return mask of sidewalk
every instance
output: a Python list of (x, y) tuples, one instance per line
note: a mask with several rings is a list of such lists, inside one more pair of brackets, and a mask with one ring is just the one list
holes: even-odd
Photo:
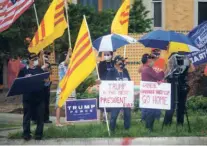
[[(6, 113), (0, 113), (0, 123), (22, 123), (23, 117), (23, 115), (22, 114), (18, 114)], [(50, 116), (50, 120), (54, 122), (52, 123), (55, 123), (55, 117), (54, 116)], [(65, 118), (63, 117), (62, 116), (60, 120), (62, 120), (60, 121), (64, 123), (65, 122)]]
[[(13, 140), (7, 139), (8, 134), (10, 133), (14, 133), (18, 131), (22, 130), (22, 127), (17, 129), (1, 131), (0, 132), (0, 144), (9, 145), (26, 145), (24, 144), (33, 145), (38, 144), (43, 145), (47, 144), (48, 145), (66, 145), (64, 144), (71, 145), (207, 145), (207, 137), (145, 137), (137, 138), (139, 137), (133, 138), (69, 138), (65, 139), (65, 138), (54, 139), (50, 139), (39, 141), (32, 140), (28, 142), (25, 142), (25, 141), (21, 139)], [(22, 115), (20, 114), (16, 114), (0, 113), (0, 123), (22, 123)], [(55, 117), (50, 117), (54, 124), (55, 122)], [(61, 121), (64, 122), (65, 118), (61, 118)]]

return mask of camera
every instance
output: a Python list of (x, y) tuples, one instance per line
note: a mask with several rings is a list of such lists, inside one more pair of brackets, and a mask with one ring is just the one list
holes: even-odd
[(189, 59), (186, 55), (177, 53), (173, 53), (169, 58), (168, 64), (169, 70), (168, 74), (174, 75), (178, 75), (183, 74), (190, 65), (190, 61)]

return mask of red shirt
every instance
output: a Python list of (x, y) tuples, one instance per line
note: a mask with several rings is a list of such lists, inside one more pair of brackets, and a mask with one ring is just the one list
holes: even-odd
[(164, 79), (164, 72), (163, 71), (159, 72), (156, 72), (152, 67), (144, 66), (143, 66), (141, 74), (141, 80), (144, 81), (155, 82), (160, 81)]

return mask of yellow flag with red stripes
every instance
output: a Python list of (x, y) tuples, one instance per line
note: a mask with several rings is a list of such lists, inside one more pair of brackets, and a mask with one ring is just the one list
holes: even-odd
[(64, 0), (53, 0), (53, 1), (47, 11), (39, 27), (38, 28), (37, 32), (36, 32), (34, 37), (30, 43), (28, 50), (32, 53), (38, 53), (43, 49), (49, 45), (54, 42), (54, 40), (62, 36), (64, 32), (68, 25), (65, 19), (64, 12)]
[(61, 107), (72, 93), (90, 74), (94, 69), (96, 66), (96, 58), (94, 50), (93, 50), (91, 41), (90, 34), (86, 20), (86, 18), (84, 17), (75, 45), (71, 58), (69, 66), (66, 74), (60, 83), (61, 92), (60, 94), (60, 98), (58, 102), (58, 106)]
[(111, 33), (116, 33), (126, 35), (128, 34), (129, 19), (130, 5), (130, 0), (125, 0), (117, 12), (116, 15), (113, 20), (111, 28)]

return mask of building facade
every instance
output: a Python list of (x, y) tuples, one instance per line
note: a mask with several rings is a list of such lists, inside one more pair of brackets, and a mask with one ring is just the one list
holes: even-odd
[[(149, 13), (148, 17), (153, 19), (153, 25), (154, 29), (175, 30), (185, 31), (186, 30), (190, 30), (194, 27), (201, 23), (205, 20), (207, 20), (207, 0), (142, 0), (142, 1)], [(121, 4), (124, 0), (72, 0), (72, 2), (76, 4), (89, 5), (93, 7), (98, 11), (101, 11), (107, 9), (111, 9), (116, 10), (119, 8)], [(131, 4), (133, 4), (135, 0), (131, 0)]]

